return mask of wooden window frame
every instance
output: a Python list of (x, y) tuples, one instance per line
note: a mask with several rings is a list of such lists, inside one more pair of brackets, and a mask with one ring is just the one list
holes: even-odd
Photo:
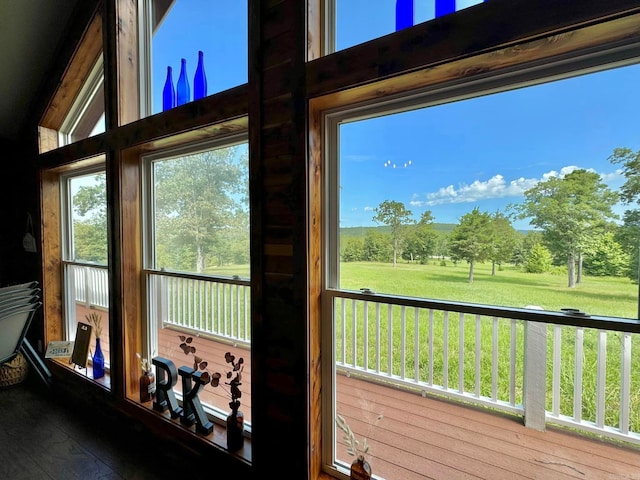
[(45, 343), (66, 339), (66, 329), (64, 317), (64, 283), (62, 271), (65, 246), (64, 231), (62, 227), (64, 220), (64, 206), (62, 200), (62, 183), (65, 177), (76, 171), (81, 172), (96, 168), (105, 162), (103, 155), (98, 155), (58, 167), (44, 170), (40, 173), (43, 240), (43, 277), (46, 288), (43, 289), (43, 306), (45, 321)]
[(69, 113), (65, 118), (59, 129), (59, 145), (65, 145), (89, 137), (99, 120), (104, 114), (104, 94), (103, 67), (102, 56), (100, 55), (97, 62), (92, 68), (90, 73), (75, 99)]

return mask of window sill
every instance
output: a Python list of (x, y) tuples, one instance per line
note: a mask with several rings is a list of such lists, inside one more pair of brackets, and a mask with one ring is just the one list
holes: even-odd
[(80, 377), (97, 384), (106, 389), (111, 391), (111, 382), (110, 373), (107, 371), (104, 376), (98, 379), (93, 379), (93, 372), (91, 366), (88, 364), (86, 368), (80, 367), (74, 364), (70, 363), (70, 358), (54, 358), (46, 360), (60, 366), (66, 370), (68, 370)]
[[(173, 437), (178, 441), (196, 442), (205, 447), (212, 447), (230, 456), (250, 467), (252, 459), (252, 443), (250, 437), (245, 437), (244, 444), (240, 450), (233, 452), (227, 449), (226, 429), (224, 425), (212, 420), (214, 426), (212, 434), (204, 435), (195, 432), (195, 426), (186, 426), (181, 423), (179, 418), (171, 419), (169, 411), (161, 412), (153, 409), (153, 402), (140, 403), (136, 396), (127, 396), (125, 414), (141, 419), (144, 423), (153, 424), (160, 420), (163, 428), (171, 428)], [(107, 390), (111, 390), (111, 379), (108, 371), (101, 379), (93, 379), (91, 366), (89, 365), (85, 368), (78, 367), (70, 363), (68, 358), (47, 359), (57, 370), (61, 369), (72, 374), (76, 377), (98, 385)]]
[[(243, 447), (239, 450), (230, 452), (227, 448), (227, 443), (226, 430), (225, 426), (212, 419), (213, 427), (212, 433), (208, 435), (204, 435), (196, 432), (195, 425), (189, 426), (183, 425), (178, 418), (171, 418), (169, 411), (160, 412), (154, 409), (152, 401), (141, 403), (131, 396), (128, 400), (134, 408), (145, 410), (144, 416), (159, 418), (163, 423), (174, 425), (176, 429), (176, 441), (180, 437), (187, 436), (191, 439), (211, 446), (218, 450), (230, 455), (248, 466), (252, 463), (252, 442), (250, 437), (245, 436)], [(139, 414), (134, 413), (137, 417)]]

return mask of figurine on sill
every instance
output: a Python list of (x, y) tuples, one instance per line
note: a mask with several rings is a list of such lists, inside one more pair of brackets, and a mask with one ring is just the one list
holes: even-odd
[(139, 381), (139, 396), (141, 404), (151, 401), (155, 398), (156, 385), (155, 376), (153, 372), (151, 363), (147, 358), (143, 358), (139, 353), (135, 353), (139, 360), (142, 371)]

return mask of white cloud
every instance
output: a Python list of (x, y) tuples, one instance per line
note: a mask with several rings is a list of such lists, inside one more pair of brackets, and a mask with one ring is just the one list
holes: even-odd
[[(541, 178), (520, 178), (507, 182), (502, 175), (497, 174), (485, 182), (477, 180), (470, 184), (460, 183), (457, 188), (452, 184), (421, 196), (414, 194), (409, 204), (414, 207), (422, 207), (446, 204), (471, 203), (487, 199), (523, 196), (524, 192), (539, 183), (553, 177), (563, 177), (580, 167), (574, 166), (565, 166), (558, 172), (554, 170), (544, 173)], [(613, 173), (601, 174), (603, 181), (610, 182), (620, 178), (620, 169)], [(594, 171), (592, 168), (587, 170)]]
[(375, 207), (367, 206), (365, 206), (364, 209), (365, 212), (370, 212), (375, 210)]
[(622, 172), (622, 169), (618, 169), (614, 172), (601, 174), (601, 176), (602, 180), (606, 183), (613, 182), (617, 182), (624, 179)]

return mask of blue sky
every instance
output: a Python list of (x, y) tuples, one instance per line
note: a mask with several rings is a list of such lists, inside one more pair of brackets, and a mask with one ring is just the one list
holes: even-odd
[[(618, 146), (640, 150), (637, 114), (640, 109), (640, 98), (634, 86), (640, 84), (640, 66), (636, 65), (589, 75), (438, 106), (417, 111), (343, 125), (340, 132), (341, 143), (340, 160), (341, 226), (371, 226), (374, 208), (386, 199), (402, 202), (418, 219), (423, 211), (431, 210), (437, 223), (457, 223), (461, 216), (476, 207), (483, 211), (504, 210), (507, 204), (522, 202), (524, 191), (552, 175), (567, 173), (576, 168), (593, 169), (611, 189), (618, 189), (624, 180), (608, 158)], [(518, 222), (517, 228), (530, 228), (527, 222)]]
[(174, 86), (177, 83), (180, 72), (181, 57), (187, 59), (187, 76), (193, 96), (193, 81), (198, 59), (198, 51), (203, 51), (205, 68), (207, 79), (208, 94), (217, 93), (248, 82), (248, 60), (247, 0), (177, 0), (156, 31), (152, 41), (153, 114), (162, 110), (162, 91), (167, 73), (167, 66), (172, 66)]
[[(373, 209), (384, 200), (401, 201), (419, 218), (423, 211), (431, 209), (436, 222), (457, 223), (461, 216), (476, 207), (483, 211), (494, 212), (523, 199), (523, 192), (551, 175), (560, 175), (576, 168), (593, 169), (613, 189), (619, 188), (623, 180), (608, 159), (614, 148), (623, 147), (640, 150), (640, 138), (637, 117), (640, 107), (640, 96), (634, 86), (640, 84), (640, 66), (631, 66), (532, 87), (341, 126), (340, 226), (373, 226)], [(152, 52), (154, 113), (160, 110), (162, 89), (168, 64), (173, 67), (174, 83), (178, 81), (180, 58), (187, 58), (188, 75), (192, 91), (198, 50), (204, 51), (209, 95), (247, 82), (247, 1), (197, 0), (177, 0), (154, 36)], [(341, 49), (393, 32), (395, 27), (395, 0), (337, 0), (336, 46)], [(415, 23), (430, 20), (434, 15), (434, 0), (415, 0)], [(478, 0), (458, 0), (457, 9), (471, 7), (482, 2)], [(528, 222), (518, 222), (516, 228), (529, 228)]]

